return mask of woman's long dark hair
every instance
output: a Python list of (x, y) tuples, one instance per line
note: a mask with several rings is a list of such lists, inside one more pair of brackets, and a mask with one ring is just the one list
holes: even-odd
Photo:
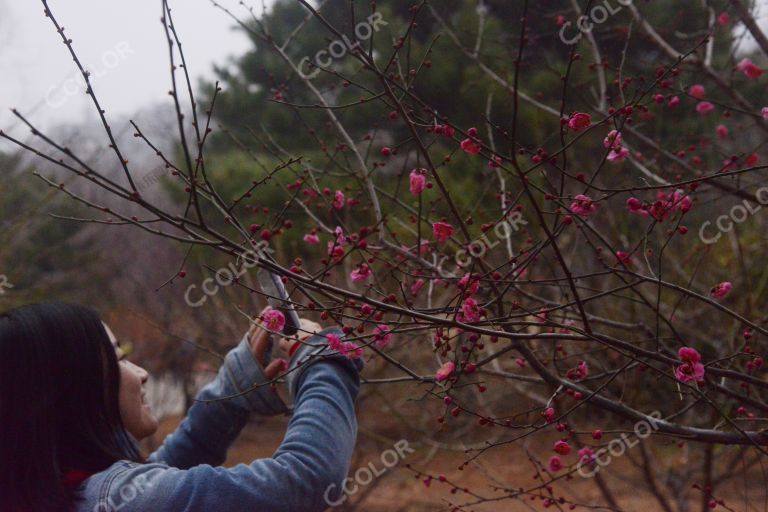
[(62, 483), (63, 473), (73, 470), (95, 473), (103, 470), (119, 460), (143, 461), (135, 443), (126, 431), (120, 418), (118, 396), (120, 373), (115, 351), (98, 313), (89, 308), (62, 303), (28, 305), (0, 314), (0, 512), (40, 512), (74, 510), (76, 497)]

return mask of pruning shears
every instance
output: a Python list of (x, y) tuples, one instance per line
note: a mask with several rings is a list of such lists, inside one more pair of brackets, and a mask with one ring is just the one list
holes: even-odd
[[(285, 323), (282, 332), (285, 336), (290, 336), (294, 335), (298, 332), (300, 325), (300, 320), (298, 315), (291, 302), (283, 282), (280, 276), (262, 267), (257, 270), (256, 276), (262, 291), (266, 297), (268, 304), (274, 309), (281, 311), (285, 317)], [(274, 343), (271, 337), (265, 354), (265, 365), (270, 363)]]

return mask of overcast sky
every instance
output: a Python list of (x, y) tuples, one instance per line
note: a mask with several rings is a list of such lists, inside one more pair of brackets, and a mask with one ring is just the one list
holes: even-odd
[[(160, 18), (162, 12), (160, 0), (49, 0), (49, 6), (74, 43), (75, 49), (86, 68), (92, 71), (94, 88), (109, 117), (131, 113), (152, 103), (169, 101), (170, 77), (166, 41)], [(50, 20), (44, 16), (42, 2), (38, 0), (0, 0), (0, 128), (18, 135), (20, 128), (8, 108), (15, 107), (43, 128), (69, 121), (95, 120), (96, 112), (83, 90), (82, 79)], [(195, 83), (200, 76), (211, 77), (213, 64), (226, 65), (230, 56), (242, 55), (251, 45), (243, 33), (233, 30), (234, 22), (207, 0), (176, 0), (171, 2), (172, 12)], [(222, 0), (222, 4), (237, 9), (237, 0)]]
[[(50, 7), (71, 38), (82, 61), (93, 74), (94, 87), (109, 117), (113, 118), (159, 102), (168, 103), (169, 76), (167, 48), (161, 22), (161, 0), (49, 0)], [(82, 80), (52, 24), (43, 14), (41, 0), (0, 0), (0, 128), (18, 135), (21, 128), (7, 109), (15, 106), (43, 129), (65, 122), (97, 121), (95, 110), (84, 92)], [(226, 65), (230, 56), (241, 55), (251, 46), (244, 34), (233, 30), (234, 22), (207, 0), (173, 0), (171, 4), (175, 20), (196, 86), (198, 76), (211, 77), (213, 64)], [(238, 0), (220, 0), (237, 12)], [(251, 4), (260, 5), (260, 0), (254, 0)], [(268, 6), (274, 1), (266, 0)]]

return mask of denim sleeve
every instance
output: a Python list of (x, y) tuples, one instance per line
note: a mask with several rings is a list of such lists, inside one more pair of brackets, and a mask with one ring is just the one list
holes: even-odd
[(201, 390), (187, 415), (174, 433), (168, 436), (160, 448), (149, 456), (150, 462), (161, 462), (182, 469), (189, 468), (201, 464), (219, 465), (223, 463), (228, 449), (246, 423), (250, 412), (262, 415), (273, 415), (287, 412), (288, 408), (269, 385), (254, 387), (267, 381), (261, 366), (254, 357), (246, 334), (237, 346), (228, 353), (215, 379)]
[[(189, 512), (219, 510), (251, 510), (263, 512), (317, 512), (325, 510), (341, 496), (343, 483), (348, 473), (357, 433), (354, 405), (360, 386), (359, 372), (363, 366), (362, 362), (337, 355), (301, 367), (295, 378), (295, 406), (284, 440), (271, 458), (254, 460), (251, 464), (240, 464), (231, 468), (214, 467), (208, 464), (198, 465), (189, 469), (180, 469), (156, 463), (140, 464), (126, 462), (106, 479), (96, 506), (109, 507), (100, 509), (127, 512), (154, 510), (183, 511)], [(322, 344), (323, 336), (315, 336), (309, 341)]]

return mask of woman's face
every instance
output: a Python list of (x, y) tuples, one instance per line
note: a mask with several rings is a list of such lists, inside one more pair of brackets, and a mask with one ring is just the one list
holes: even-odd
[(122, 349), (118, 346), (116, 338), (108, 326), (104, 324), (105, 329), (115, 349), (119, 362), (120, 375), (119, 394), (119, 409), (124, 426), (131, 435), (138, 440), (145, 438), (155, 433), (158, 427), (158, 421), (153, 415), (149, 406), (145, 399), (145, 393), (142, 386), (148, 380), (148, 373), (142, 368), (126, 360)]

